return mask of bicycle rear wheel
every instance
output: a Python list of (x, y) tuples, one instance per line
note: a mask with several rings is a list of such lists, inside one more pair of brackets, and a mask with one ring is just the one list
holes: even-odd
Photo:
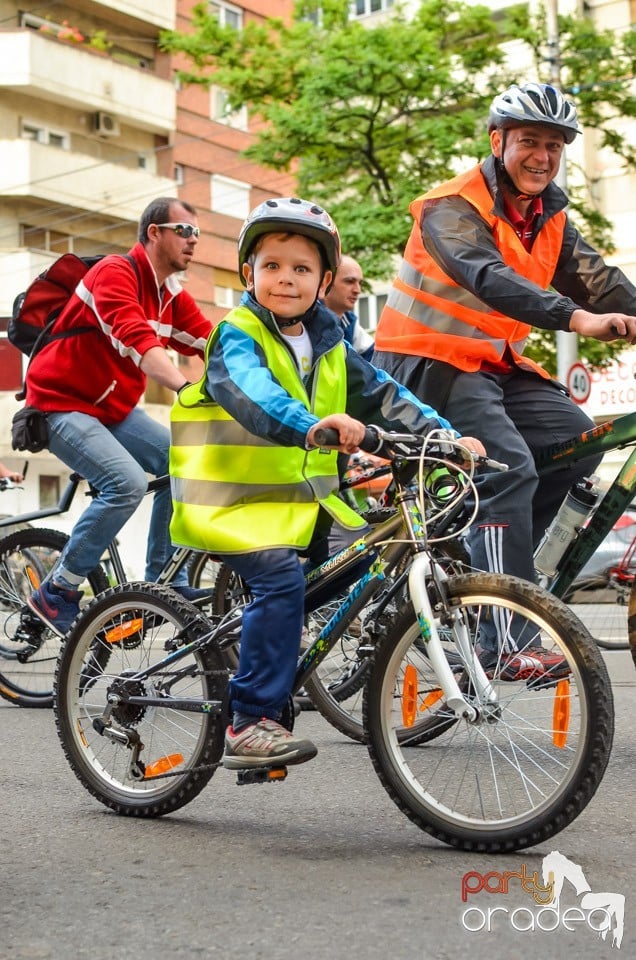
[(634, 665), (636, 666), (636, 578), (632, 584), (629, 598), (628, 611), (628, 632), (629, 644)]
[[(55, 663), (60, 649), (60, 638), (26, 606), (26, 600), (48, 574), (57, 561), (68, 539), (62, 532), (46, 529), (25, 529), (11, 534), (0, 541), (0, 696), (18, 706), (47, 708), (52, 706)], [(108, 580), (99, 566), (87, 577), (90, 589), (83, 603), (108, 587)]]
[(612, 581), (603, 583), (579, 581), (574, 583), (565, 598), (565, 602), (582, 621), (596, 642), (601, 648), (609, 650), (624, 650), (629, 648), (628, 623), (628, 611), (631, 582)]
[[(54, 709), (57, 729), (65, 754), (77, 778), (96, 799), (120, 815), (156, 817), (179, 809), (199, 794), (213, 776), (222, 756), (224, 729), (220, 711), (229, 676), (221, 653), (212, 641), (173, 663), (166, 663), (156, 673), (133, 681), (128, 678), (151, 667), (181, 646), (209, 634), (213, 627), (194, 606), (180, 599), (173, 591), (142, 582), (112, 588), (92, 602), (76, 622), (63, 645), (56, 673)], [(177, 709), (185, 699), (190, 706)], [(153, 703), (144, 704), (143, 698), (152, 698)]]
[[(467, 631), (474, 645), (483, 624), (512, 622), (518, 644), (540, 641), (544, 649), (562, 653), (570, 669), (567, 678), (503, 682), (496, 671), (491, 682), (497, 694), (496, 707), (479, 703), (473, 683), (462, 684), (467, 699), (479, 711), (476, 723), (457, 717), (437, 698), (433, 704), (440, 723), (435, 737), (422, 739), (417, 728), (419, 716), (426, 716), (430, 703), (430, 668), (413, 608), (403, 608), (391, 633), (379, 644), (366, 688), (364, 710), (371, 757), (378, 776), (397, 806), (422, 829), (458, 849), (492, 852), (512, 851), (542, 842), (564, 828), (585, 808), (601, 781), (611, 750), (614, 717), (611, 685), (602, 657), (589, 634), (564, 604), (530, 583), (511, 577), (470, 573), (448, 582), (448, 608), (460, 618), (453, 629)], [(472, 676), (471, 654), (464, 666), (467, 679)], [(402, 733), (412, 724), (413, 740)]]
[(200, 552), (194, 552), (188, 563), (187, 569), (188, 575), (188, 583), (195, 588), (214, 590), (218, 574), (221, 567), (221, 561), (209, 554)]

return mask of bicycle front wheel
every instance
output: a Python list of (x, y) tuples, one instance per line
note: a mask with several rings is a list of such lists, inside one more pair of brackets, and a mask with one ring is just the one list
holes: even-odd
[(220, 707), (227, 688), (228, 673), (221, 653), (213, 642), (195, 648), (184, 657), (151, 669), (185, 644), (206, 636), (213, 628), (197, 609), (170, 590), (150, 584), (136, 583), (115, 587), (96, 599), (76, 622), (64, 644), (57, 667), (54, 706), (57, 729), (65, 755), (78, 779), (94, 797), (120, 815), (154, 817), (178, 810), (201, 792), (218, 767), (223, 749), (224, 730)]
[[(69, 537), (59, 531), (44, 529), (26, 529), (13, 533), (0, 541), (0, 696), (16, 705), (26, 707), (51, 707), (53, 702), (53, 683), (55, 664), (60, 648), (60, 637), (27, 607), (26, 600), (45, 578), (57, 562)], [(108, 588), (108, 582), (102, 567), (97, 567), (88, 577), (89, 590), (85, 600)]]
[[(497, 852), (517, 850), (544, 841), (567, 826), (587, 805), (602, 779), (611, 751), (614, 720), (612, 691), (602, 656), (589, 634), (563, 603), (532, 584), (512, 577), (477, 573), (450, 579), (444, 633), (445, 643), (454, 632), (456, 653), (462, 652), (457, 640), (460, 631), (474, 644), (491, 623), (513, 631), (518, 646), (538, 644), (565, 657), (570, 672), (560, 679), (540, 678), (517, 682), (504, 681), (495, 669), (491, 682), (497, 696), (495, 704), (481, 703), (473, 682), (472, 651), (464, 657), (464, 676), (460, 686), (470, 704), (478, 711), (476, 721), (456, 716), (442, 701), (413, 609), (403, 608), (390, 634), (379, 645), (365, 691), (364, 716), (372, 762), (384, 786), (398, 807), (423, 830), (458, 849)], [(422, 737), (419, 724), (433, 706), (435, 714), (434, 736)], [(403, 734), (411, 725), (413, 738)]]

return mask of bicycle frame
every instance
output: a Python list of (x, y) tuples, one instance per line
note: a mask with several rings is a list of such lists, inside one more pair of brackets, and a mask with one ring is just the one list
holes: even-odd
[[(556, 575), (551, 584), (547, 586), (548, 591), (559, 597), (563, 596), (610, 531), (614, 524), (630, 504), (636, 493), (636, 448), (630, 455), (594, 511), (589, 521), (565, 552)], [(535, 461), (540, 477), (587, 457), (636, 444), (636, 412), (599, 425), (564, 442), (543, 448), (535, 454)]]
[[(401, 490), (396, 497), (397, 514), (309, 572), (306, 578), (306, 609), (311, 609), (319, 590), (332, 586), (355, 567), (364, 555), (370, 560), (367, 570), (360, 578), (358, 571), (353, 577), (355, 585), (310, 646), (299, 658), (292, 694), (298, 691), (306, 679), (334, 647), (346, 628), (378, 590), (378, 585), (408, 552), (414, 554), (407, 573), (402, 574), (380, 600), (379, 608), (386, 606), (408, 576), (409, 591), (416, 613), (422, 639), (449, 708), (457, 715), (474, 721), (478, 711), (467, 701), (447, 660), (436, 625), (428, 590), (432, 579), (441, 591), (447, 575), (427, 552), (420, 508), (416, 494), (410, 490)], [(228, 621), (217, 625), (203, 637), (187, 642), (154, 665), (126, 678), (126, 685), (142, 681), (208, 643), (220, 641), (221, 647), (234, 641), (240, 620), (239, 612)], [(467, 638), (461, 643), (462, 653), (471, 667), (471, 677), (481, 704), (495, 705), (496, 694)], [(194, 699), (186, 699), (167, 704), (165, 698), (138, 697), (124, 693), (125, 703), (142, 706), (172, 706), (180, 710), (200, 712), (218, 712), (220, 704)], [(132, 744), (122, 730), (109, 732), (108, 718), (119, 694), (102, 717), (104, 735)], [(407, 531), (403, 540), (393, 539), (400, 529)], [(134, 620), (130, 624), (131, 634), (140, 628)]]

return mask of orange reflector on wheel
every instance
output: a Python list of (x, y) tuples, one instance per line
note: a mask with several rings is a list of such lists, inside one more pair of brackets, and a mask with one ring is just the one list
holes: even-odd
[(183, 755), (179, 753), (165, 756), (146, 766), (144, 774), (144, 778), (151, 778), (167, 772), (180, 765), (185, 761)]
[(143, 618), (136, 618), (104, 632), (104, 638), (107, 643), (118, 643), (140, 631), (143, 627)]
[(418, 711), (422, 712), (434, 706), (444, 695), (440, 687), (429, 692), (420, 706)]
[(417, 710), (417, 672), (415, 668), (412, 664), (408, 664), (405, 669), (404, 674), (402, 694), (402, 719), (404, 727), (412, 727), (415, 722)]
[(25, 569), (26, 575), (33, 590), (35, 590), (39, 588), (41, 584), (41, 581), (36, 569), (31, 566), (32, 565), (27, 564)]
[(570, 684), (568, 679), (562, 679), (557, 683), (555, 695), (555, 699), (553, 711), (553, 742), (556, 747), (560, 748), (564, 748), (566, 744), (570, 717)]

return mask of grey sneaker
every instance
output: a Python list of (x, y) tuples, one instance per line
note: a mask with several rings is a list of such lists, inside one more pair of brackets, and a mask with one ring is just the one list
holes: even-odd
[(279, 767), (302, 763), (316, 756), (318, 748), (310, 741), (295, 738), (289, 731), (274, 720), (264, 718), (244, 728), (235, 734), (231, 726), (227, 728), (225, 738), (225, 752), (223, 758), (223, 766), (232, 769), (241, 769), (255, 767)]

